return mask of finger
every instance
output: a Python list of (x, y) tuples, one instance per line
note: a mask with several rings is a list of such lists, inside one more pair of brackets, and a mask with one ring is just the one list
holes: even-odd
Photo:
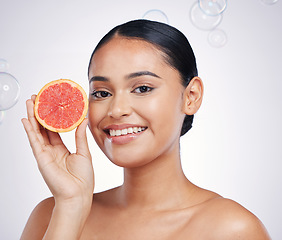
[(39, 129), (39, 127), (40, 129), (39, 124), (35, 117), (34, 110), (34, 103), (32, 99), (30, 99), (26, 101), (27, 114), (28, 118), (28, 119), (32, 125), (34, 129), (38, 132), (40, 131)]
[(38, 139), (41, 143), (48, 144), (49, 144), (48, 135), (47, 137), (46, 131), (43, 126), (41, 126), (35, 117), (34, 110), (34, 103), (36, 95), (32, 95), (31, 98), (32, 99), (27, 100), (26, 104), (27, 110), (28, 119), (30, 122), (36, 133), (37, 135), (38, 133)]
[(47, 134), (51, 145), (55, 146), (56, 145), (64, 145), (60, 135), (58, 134), (60, 133), (54, 132), (47, 130)]
[(31, 97), (31, 99), (33, 102), (34, 104), (35, 102), (35, 98), (36, 100), (37, 95), (33, 94)]
[(29, 141), (30, 144), (32, 149), (35, 156), (35, 157), (38, 156), (39, 153), (42, 152), (42, 147), (39, 140), (38, 139), (37, 135), (34, 130), (31, 124), (28, 119), (24, 118), (22, 119), (22, 123), (27, 134)]
[(75, 139), (76, 137), (76, 144), (77, 154), (82, 155), (88, 158), (91, 158), (89, 149), (88, 144), (86, 132), (86, 128), (88, 123), (88, 119), (86, 118), (78, 127), (76, 130)]

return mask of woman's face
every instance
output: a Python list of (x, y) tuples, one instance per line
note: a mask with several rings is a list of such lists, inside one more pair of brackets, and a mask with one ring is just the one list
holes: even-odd
[(181, 84), (179, 73), (165, 62), (161, 51), (158, 50), (151, 44), (141, 40), (131, 39), (127, 39), (120, 37), (115, 37), (97, 50), (92, 59), (89, 74), (90, 93), (89, 98), (89, 127), (97, 143), (102, 150), (111, 161), (116, 164), (123, 167), (136, 167), (144, 165), (160, 157), (171, 156), (179, 151), (179, 138), (182, 125), (185, 114), (182, 111), (182, 95), (184, 88)]

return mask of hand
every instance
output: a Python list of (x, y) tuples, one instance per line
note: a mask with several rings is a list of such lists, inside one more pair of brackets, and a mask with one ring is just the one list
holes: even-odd
[(79, 201), (88, 204), (92, 202), (92, 199), (94, 187), (94, 175), (91, 157), (88, 146), (86, 135), (87, 119), (84, 120), (76, 130), (75, 136), (76, 140), (76, 153), (71, 154), (65, 146), (58, 133), (52, 132), (42, 127), (35, 118), (34, 111), (35, 94), (26, 102), (28, 119), (22, 119), (23, 124), (40, 171), (43, 177), (54, 197), (56, 202)]

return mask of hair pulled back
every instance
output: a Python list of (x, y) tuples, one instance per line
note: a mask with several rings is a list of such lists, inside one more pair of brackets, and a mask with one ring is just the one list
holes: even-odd
[[(108, 32), (100, 41), (97, 45), (93, 52), (91, 56), (88, 70), (88, 74), (92, 58), (96, 51), (110, 40), (115, 36), (121, 36), (127, 38), (134, 38), (138, 39), (143, 40), (152, 44), (164, 53), (166, 62), (172, 67), (177, 70), (178, 70), (182, 80), (182, 86), (187, 87), (192, 78), (198, 75), (195, 56), (188, 40), (182, 32), (175, 28), (166, 24), (158, 22), (142, 19), (138, 20), (134, 20), (117, 26)], [(193, 121), (194, 115), (186, 115), (183, 123), (181, 132), (181, 136), (191, 129)]]

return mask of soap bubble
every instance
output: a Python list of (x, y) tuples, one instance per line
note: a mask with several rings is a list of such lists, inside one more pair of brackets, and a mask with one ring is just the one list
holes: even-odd
[(218, 29), (211, 31), (208, 36), (208, 41), (211, 46), (219, 48), (219, 47), (223, 47), (227, 42), (227, 37), (226, 33), (222, 30)]
[(0, 123), (1, 125), (5, 116), (5, 111), (0, 111)]
[(215, 16), (223, 13), (226, 8), (227, 4), (227, 0), (198, 0), (198, 3), (201, 10), (206, 14), (211, 16)]
[(9, 67), (8, 63), (5, 59), (1, 59), (0, 57), (0, 72), (7, 72), (8, 71), (8, 67)]
[(142, 18), (145, 19), (149, 20), (156, 21), (168, 24), (169, 23), (167, 15), (162, 11), (157, 9), (154, 9), (150, 10), (145, 13)]
[(217, 27), (221, 21), (222, 19), (222, 15), (211, 16), (204, 13), (200, 8), (198, 3), (196, 2), (192, 7), (190, 13), (191, 20), (194, 25), (198, 28), (202, 30), (211, 30)]
[(277, 0), (261, 0), (264, 4), (271, 5), (279, 1)]
[(0, 72), (0, 111), (9, 109), (10, 108), (16, 104), (18, 100), (20, 91), (20, 87), (16, 78), (11, 75), (11, 74), (4, 72)]

